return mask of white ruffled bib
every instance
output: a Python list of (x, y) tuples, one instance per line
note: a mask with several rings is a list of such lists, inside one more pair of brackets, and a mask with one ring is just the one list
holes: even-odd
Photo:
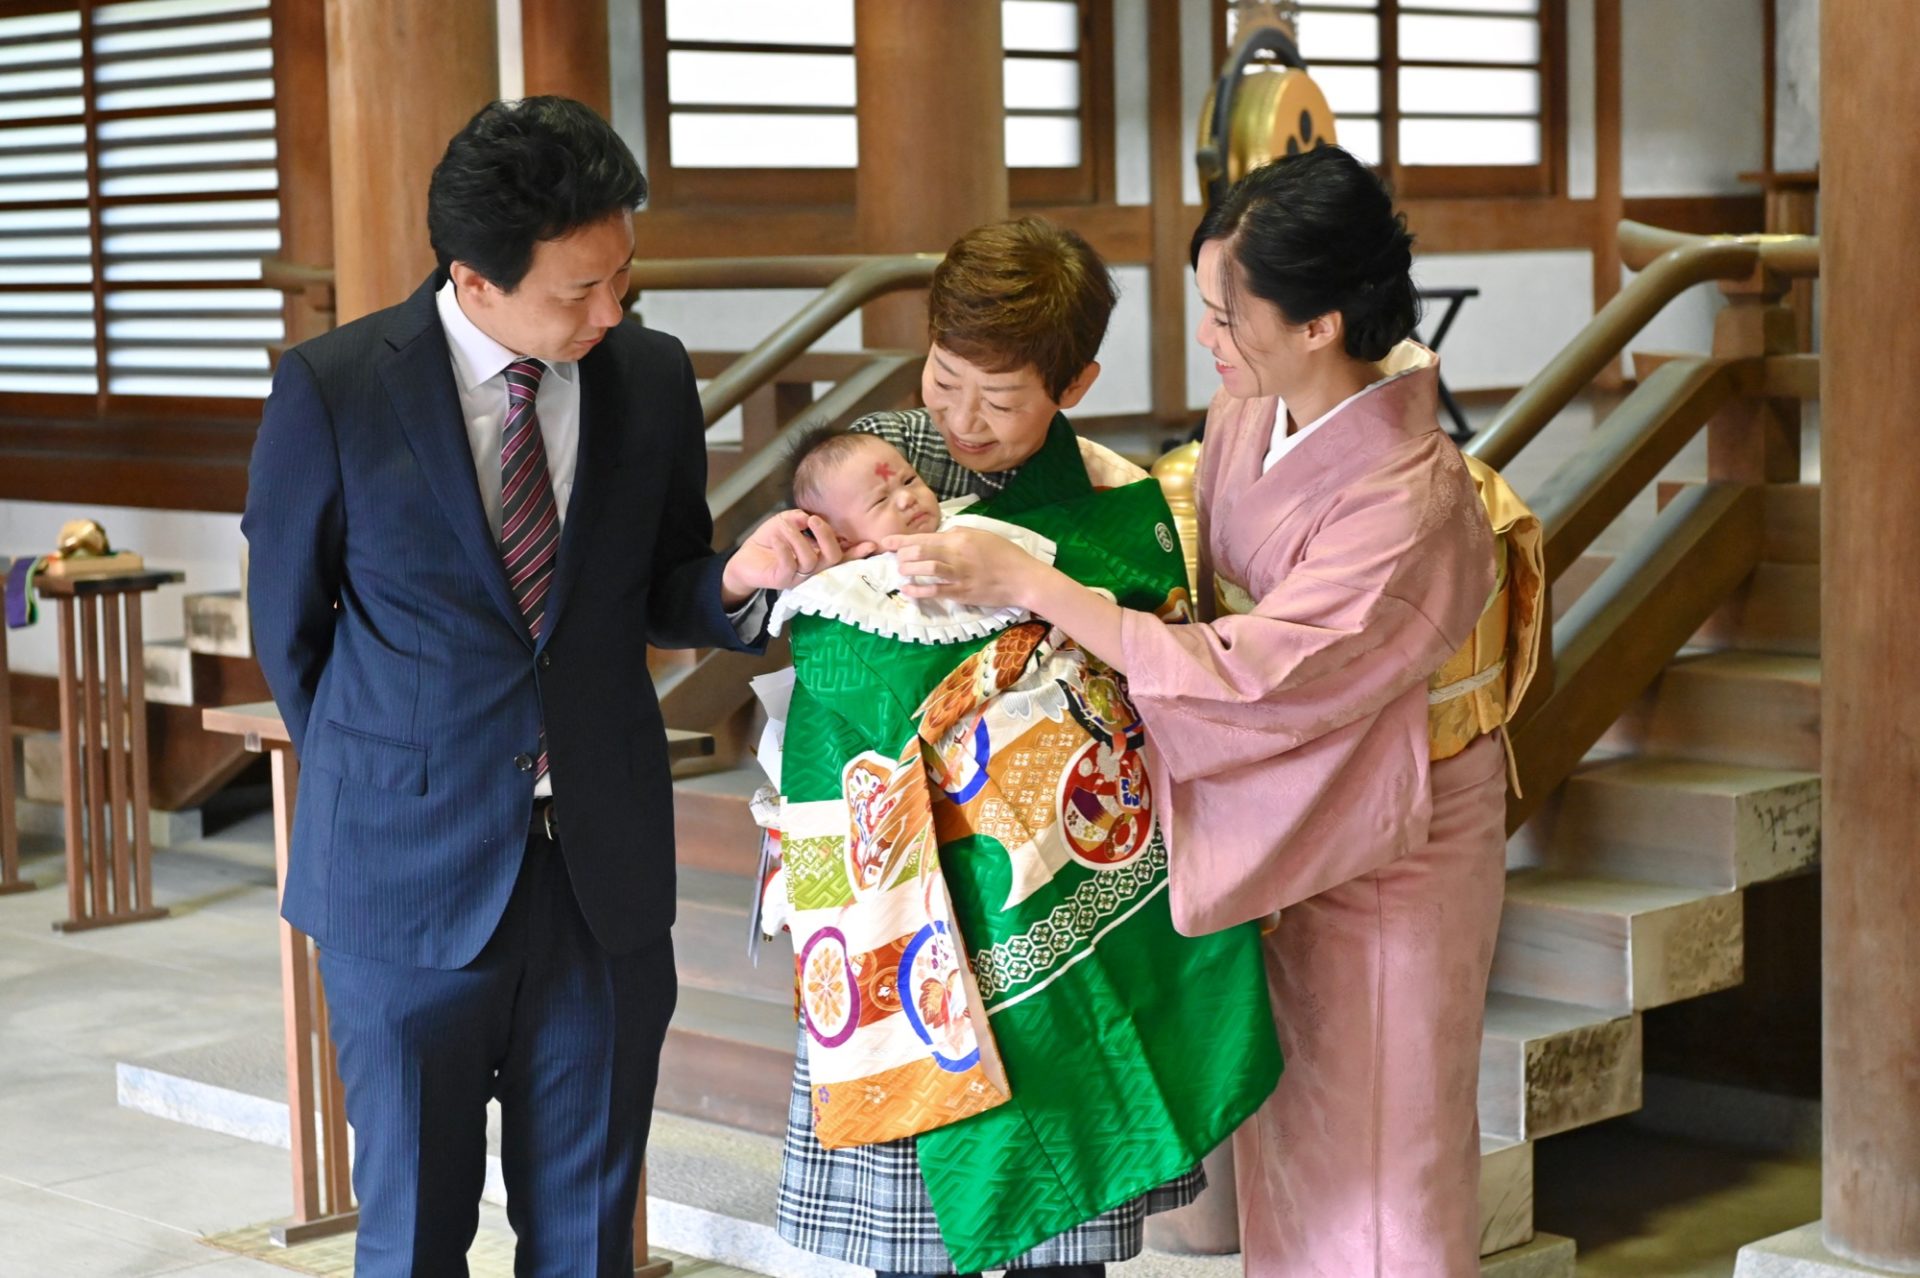
[[(1024, 608), (973, 605), (938, 599), (913, 599), (900, 591), (907, 580), (900, 571), (897, 552), (886, 552), (866, 558), (844, 562), (821, 572), (778, 596), (768, 621), (769, 631), (777, 636), (788, 620), (799, 615), (816, 615), (844, 622), (870, 633), (913, 642), (943, 644), (983, 637), (1030, 618)], [(970, 528), (1002, 536), (1050, 566), (1055, 560), (1056, 543), (1030, 530), (988, 517), (959, 513), (978, 499), (968, 495), (941, 503), (940, 531)]]

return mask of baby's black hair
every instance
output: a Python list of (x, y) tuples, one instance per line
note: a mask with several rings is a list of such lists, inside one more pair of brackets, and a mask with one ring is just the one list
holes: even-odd
[(811, 500), (818, 497), (817, 476), (821, 467), (833, 464), (845, 457), (862, 441), (880, 437), (826, 422), (817, 422), (800, 427), (786, 457), (787, 493), (789, 503), (796, 509), (808, 509)]

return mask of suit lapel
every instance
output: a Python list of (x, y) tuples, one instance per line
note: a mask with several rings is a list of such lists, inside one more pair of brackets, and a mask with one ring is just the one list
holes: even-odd
[(523, 619), (508, 586), (499, 552), (479, 496), (474, 463), (444, 335), (433, 301), (437, 275), (412, 296), (403, 311), (403, 328), (387, 338), (393, 349), (379, 368), (381, 380), (429, 486), (493, 602), (524, 642), (532, 643)]
[(614, 368), (602, 344), (581, 361), (576, 372), (581, 379), (578, 452), (575, 465), (574, 481), (558, 551), (554, 580), (548, 603), (549, 622), (543, 634), (542, 645), (558, 630), (567, 602), (590, 544), (591, 523), (603, 500), (613, 466), (618, 459), (617, 436), (620, 427), (618, 386)]

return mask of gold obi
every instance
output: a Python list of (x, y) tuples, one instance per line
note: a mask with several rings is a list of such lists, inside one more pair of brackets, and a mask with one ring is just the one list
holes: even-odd
[[(1454, 757), (1482, 735), (1502, 728), (1511, 718), (1536, 673), (1545, 602), (1543, 535), (1540, 522), (1492, 467), (1467, 456), (1468, 467), (1495, 534), (1496, 582), (1469, 638), (1428, 680), (1430, 751), (1434, 761)], [(1241, 586), (1215, 574), (1215, 597), (1221, 613), (1251, 613), (1258, 602)]]

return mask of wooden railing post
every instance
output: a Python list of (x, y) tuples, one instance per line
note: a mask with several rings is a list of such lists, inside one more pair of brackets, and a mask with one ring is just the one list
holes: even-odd
[[(1725, 405), (1708, 426), (1708, 470), (1710, 479), (1748, 483), (1793, 483), (1799, 480), (1801, 461), (1801, 404), (1797, 397), (1768, 398), (1757, 383)], [(1799, 350), (1798, 322), (1789, 300), (1792, 280), (1769, 269), (1763, 261), (1748, 278), (1721, 281), (1720, 288), (1728, 303), (1715, 320), (1713, 355), (1725, 359), (1789, 355)]]

